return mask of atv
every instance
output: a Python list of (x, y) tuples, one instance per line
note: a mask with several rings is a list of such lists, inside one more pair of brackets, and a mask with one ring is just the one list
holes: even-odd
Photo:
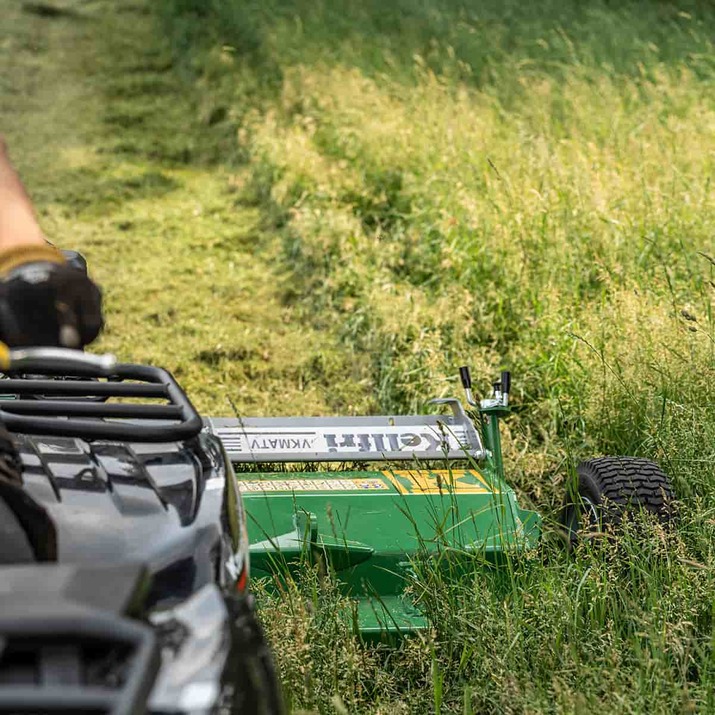
[[(476, 563), (488, 566), (533, 549), (541, 538), (541, 517), (535, 511), (519, 507), (515, 492), (506, 481), (500, 438), (500, 420), (510, 414), (511, 373), (503, 371), (489, 399), (475, 401), (469, 368), (459, 368), (468, 408), (455, 398), (432, 399), (429, 404), (448, 414), (388, 415), (366, 417), (206, 418), (207, 430), (220, 439), (234, 468), (248, 518), (251, 566), (254, 577), (267, 577), (267, 584), (279, 584), (307, 562), (332, 573), (343, 592), (352, 600), (353, 612), (347, 615), (361, 636), (370, 640), (389, 640), (427, 628), (428, 622), (414, 596), (415, 570), (421, 560), (429, 559), (459, 574), (459, 564), (469, 569)], [(623, 457), (601, 457), (579, 464), (575, 487), (565, 499), (562, 515), (563, 529), (572, 544), (585, 528), (606, 529), (619, 523), (628, 509), (645, 509), (666, 522), (672, 515), (673, 494), (667, 477), (652, 461)]]
[(248, 542), (242, 496), (220, 441), (203, 429), (203, 421), (170, 373), (158, 368), (116, 363), (113, 358), (57, 349), (2, 350), (0, 360), (7, 379), (0, 380), (0, 419), (15, 435), (22, 463), (22, 485), (0, 479), (0, 712), (47, 713), (269, 713), (282, 713), (280, 689), (249, 591)]

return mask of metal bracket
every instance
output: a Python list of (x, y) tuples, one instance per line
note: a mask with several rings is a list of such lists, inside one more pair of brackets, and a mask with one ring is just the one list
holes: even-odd
[(374, 552), (374, 548), (359, 542), (327, 536), (319, 534), (317, 517), (314, 513), (301, 510), (295, 512), (293, 516), (294, 530), (251, 545), (250, 550), (252, 567), (270, 571), (272, 563), (278, 558), (288, 563), (297, 561), (308, 556), (312, 561), (321, 559), (335, 571), (341, 571), (352, 567), (370, 558)]

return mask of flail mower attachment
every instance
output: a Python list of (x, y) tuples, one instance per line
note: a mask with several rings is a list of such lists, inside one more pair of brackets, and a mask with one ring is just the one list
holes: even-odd
[[(505, 373), (496, 385), (493, 397), (478, 404), (472, 399), (469, 370), (463, 367), (460, 374), (474, 418), (469, 416), (459, 400), (453, 398), (432, 400), (431, 406), (450, 409), (448, 414), (318, 418), (206, 418), (207, 429), (220, 438), (233, 465), (248, 517), (252, 576), (283, 576), (305, 559), (332, 571), (355, 605), (354, 622), (364, 638), (381, 638), (413, 632), (428, 626), (414, 588), (408, 589), (425, 561), (450, 566), (497, 562), (509, 551), (521, 551), (534, 547), (539, 535), (539, 515), (519, 508), (514, 492), (504, 481), (498, 420), (508, 413), (509, 373)], [(291, 471), (287, 464), (299, 465)]]

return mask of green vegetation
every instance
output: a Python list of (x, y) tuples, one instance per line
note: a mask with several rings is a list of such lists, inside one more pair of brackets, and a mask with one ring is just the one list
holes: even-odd
[[(173, 70), (172, 53), (161, 41), (149, 4), (142, 2), (91, 2), (13, 3), (3, 9), (0, 36), (0, 128), (36, 202), (46, 234), (59, 245), (82, 250), (105, 293), (108, 327), (96, 349), (115, 352), (127, 360), (164, 365), (175, 373), (204, 412), (231, 414), (229, 395), (238, 409), (247, 414), (311, 412), (319, 415), (330, 409), (322, 378), (338, 383), (336, 351), (327, 337), (296, 318), (294, 309), (282, 302), (279, 240), (265, 231), (260, 209), (238, 200), (240, 187), (246, 180), (234, 134), (199, 89), (193, 92)], [(342, 394), (361, 393), (362, 387), (347, 385)]]
[(63, 2), (77, 12), (58, 16), (7, 10), (0, 28), (0, 58), (12, 68), (0, 78), (0, 123), (39, 202), (47, 230), (61, 242), (84, 250), (108, 294), (109, 330), (101, 347), (174, 369), (202, 409), (227, 412), (226, 393), (243, 413), (319, 413), (416, 408), (425, 397), (457, 392), (455, 369), (465, 361), (487, 381), (503, 365), (513, 369), (516, 415), (507, 423), (506, 459), (523, 498), (548, 516), (559, 503), (568, 471), (578, 459), (601, 452), (654, 457), (671, 474), (682, 505), (677, 533), (653, 532), (647, 546), (627, 534), (616, 543), (598, 539), (565, 557), (549, 541), (531, 561), (453, 583), (425, 572), (423, 597), (435, 630), (391, 653), (362, 647), (335, 617), (336, 593), (309, 573), (278, 603), (265, 597), (267, 621), (292, 707), (340, 712), (705, 712), (715, 710), (715, 395), (713, 314), (715, 114), (715, 12), (710, 3), (453, 0), (169, 0)]

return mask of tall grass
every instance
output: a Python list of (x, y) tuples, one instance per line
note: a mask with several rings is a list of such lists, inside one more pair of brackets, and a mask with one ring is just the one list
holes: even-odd
[[(355, 709), (394, 708), (472, 712), (663, 712), (712, 708), (712, 517), (715, 504), (713, 333), (715, 98), (714, 9), (706, 2), (538, 2), (435, 0), (352, 3), (347, 0), (162, 0), (159, 6), (183, 72), (215, 107), (229, 107), (251, 179), (242, 189), (242, 201), (260, 207), (266, 232), (281, 235), (286, 301), (298, 307), (305, 322), (338, 340), (354, 363), (352, 378), (368, 386), (362, 401), (335, 405), (336, 409), (415, 409), (427, 396), (455, 391), (454, 368), (467, 361), (487, 380), (501, 366), (514, 370), (516, 412), (505, 438), (509, 478), (546, 513), (561, 499), (563, 476), (580, 456), (624, 452), (658, 459), (672, 476), (683, 504), (678, 536), (657, 535), (646, 547), (627, 537), (617, 546), (594, 543), (570, 561), (549, 552), (545, 564), (517, 567), (506, 595), (479, 572), (468, 582), (434, 584), (434, 634), (385, 659), (373, 692), (334, 681), (329, 692), (301, 681), (332, 658), (331, 643), (315, 631), (302, 652), (279, 656), (298, 705), (328, 708), (332, 692)], [(273, 631), (282, 642), (289, 624), (276, 614)], [(351, 650), (348, 670), (366, 667)]]
[(474, 568), (458, 577), (432, 559), (418, 559), (415, 593), (433, 625), (432, 631), (406, 640), (399, 649), (363, 646), (352, 634), (349, 619), (339, 616), (350, 608), (333, 583), (308, 567), (278, 596), (259, 587), (258, 597), (292, 708), (331, 712), (454, 712), (507, 713), (564, 712), (655, 713), (712, 711), (714, 686), (712, 620), (713, 569), (710, 555), (697, 562), (687, 542), (693, 535), (702, 545), (713, 537), (712, 523), (704, 528), (687, 521), (675, 537), (650, 523), (632, 525), (617, 541), (601, 539), (583, 543), (571, 555), (547, 541), (537, 558), (513, 560), (503, 569), (488, 568), (473, 555)]
[[(163, 0), (177, 48), (216, 102), (239, 102), (242, 122), (237, 135), (250, 157), (254, 177), (245, 199), (260, 204), (283, 237), (287, 300), (302, 305), (306, 320), (338, 334), (372, 384), (372, 409), (411, 409), (435, 391), (452, 391), (455, 365), (469, 360), (485, 378), (502, 365), (513, 368), (522, 414), (512, 425), (517, 447), (544, 453), (551, 466), (567, 442), (577, 453), (603, 449), (667, 457), (660, 431), (683, 417), (676, 407), (682, 399), (707, 412), (712, 348), (710, 261), (713, 230), (712, 175), (714, 136), (712, 31), (715, 16), (708, 4), (580, 3), (466, 3), (455, 0), (409, 3), (175, 1)], [(702, 376), (697, 391), (687, 387)]]

